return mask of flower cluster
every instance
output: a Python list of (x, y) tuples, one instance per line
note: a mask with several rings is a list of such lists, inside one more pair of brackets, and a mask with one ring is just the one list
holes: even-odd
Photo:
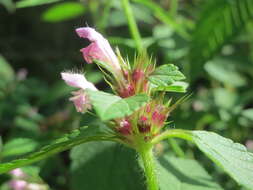
[(10, 174), (12, 178), (9, 182), (9, 187), (14, 190), (48, 190), (48, 187), (46, 185), (42, 184), (35, 183), (29, 182), (29, 176), (28, 176), (19, 168), (18, 168), (11, 171)]
[[(164, 104), (163, 100), (164, 98), (164, 93), (152, 93), (152, 85), (149, 80), (149, 76), (155, 71), (155, 65), (153, 60), (148, 58), (147, 53), (143, 53), (134, 60), (134, 64), (131, 64), (122, 58), (118, 50), (114, 53), (108, 41), (99, 33), (92, 28), (88, 27), (77, 28), (76, 31), (79, 37), (88, 39), (91, 42), (89, 46), (81, 49), (84, 59), (88, 63), (96, 63), (105, 75), (106, 81), (118, 97), (125, 98), (140, 94), (147, 94), (150, 98), (149, 102), (147, 103), (130, 115), (122, 118), (116, 118), (110, 121), (110, 128), (112, 128), (116, 134), (128, 140), (128, 142), (133, 140), (137, 136), (142, 136), (146, 139), (150, 139), (158, 134), (164, 125), (171, 110), (172, 110), (169, 104)], [(74, 95), (70, 99), (74, 104), (77, 111), (83, 113), (92, 108), (92, 104), (86, 90), (97, 91), (97, 88), (91, 83), (86, 80), (83, 74), (79, 73), (63, 72), (61, 75), (63, 80), (69, 85), (73, 87), (79, 88), (79, 90), (72, 93)]]

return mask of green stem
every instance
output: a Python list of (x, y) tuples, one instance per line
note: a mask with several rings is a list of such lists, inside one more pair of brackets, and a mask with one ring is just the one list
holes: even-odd
[(168, 130), (164, 132), (158, 136), (157, 136), (150, 142), (154, 145), (161, 141), (165, 139), (172, 138), (174, 137), (184, 139), (190, 141), (192, 141), (192, 136), (191, 131), (178, 129), (170, 129), (172, 130)]
[(138, 52), (141, 52), (143, 49), (143, 47), (140, 33), (139, 32), (135, 19), (130, 5), (129, 2), (129, 0), (121, 0), (122, 4), (122, 6), (124, 10), (128, 23), (130, 31), (132, 36), (135, 41)]
[(159, 190), (159, 187), (156, 174), (155, 162), (153, 153), (152, 148), (153, 147), (144, 147), (139, 150), (138, 151), (138, 152), (140, 156), (140, 160), (142, 161), (144, 169), (144, 171), (146, 178), (147, 189), (150, 190)]
[(175, 153), (178, 157), (184, 158), (185, 156), (184, 152), (183, 151), (176, 141), (174, 140), (176, 139), (171, 139), (173, 138), (169, 139), (168, 138), (168, 142)]

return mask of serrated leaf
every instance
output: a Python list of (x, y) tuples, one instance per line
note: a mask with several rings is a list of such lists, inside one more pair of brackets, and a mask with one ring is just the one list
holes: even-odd
[(250, 189), (253, 189), (253, 154), (247, 151), (246, 147), (239, 143), (235, 143), (231, 140), (218, 135), (218, 134), (212, 132), (202, 131), (193, 131), (193, 140), (199, 148), (202, 151), (211, 159), (217, 164), (223, 168), (232, 178), (240, 184)]
[(94, 91), (88, 90), (87, 92), (94, 108), (100, 119), (104, 121), (117, 118), (120, 118), (131, 115), (133, 112), (137, 110), (143, 106), (147, 103), (149, 99), (147, 95), (145, 94), (141, 94), (122, 99), (121, 97), (100, 91)]
[(90, 142), (92, 143), (83, 144), (72, 149), (70, 154), (71, 160), (71, 189), (74, 190), (92, 189), (93, 190), (132, 190), (142, 190), (146, 189), (144, 185), (142, 176), (136, 160), (136, 153), (131, 149), (127, 148), (115, 143), (109, 142)]
[(179, 81), (185, 79), (185, 77), (178, 69), (178, 67), (172, 64), (167, 64), (159, 67), (150, 75), (149, 80), (152, 83), (157, 86), (167, 86), (172, 84), (177, 81)]
[(38, 142), (34, 141), (33, 139), (25, 138), (17, 138), (10, 141), (5, 144), (4, 143), (2, 154), (3, 157), (12, 156), (16, 156), (28, 153), (35, 150), (35, 149), (38, 145)]
[(159, 181), (161, 190), (222, 190), (222, 189), (219, 185), (214, 182), (212, 178), (198, 162), (194, 160), (178, 158), (169, 156), (167, 153), (166, 155), (159, 158), (158, 173)]
[(91, 141), (105, 141), (114, 140), (114, 136), (102, 133), (96, 128), (91, 127), (93, 128), (82, 127), (84, 128), (77, 129), (68, 134), (67, 134), (63, 137), (58, 139), (49, 145), (44, 147), (40, 150), (37, 152), (31, 154), (20, 159), (15, 160), (7, 163), (4, 163), (0, 164), (0, 174), (3, 173), (7, 172), (15, 168), (16, 168), (31, 164), (31, 163), (39, 161), (57, 153), (64, 151), (73, 147), (80, 144)]
[(84, 13), (85, 12), (85, 8), (81, 3), (73, 2), (64, 2), (66, 3), (57, 4), (53, 6), (48, 9), (42, 14), (42, 18), (44, 21), (51, 22), (58, 22), (67, 20), (72, 19), (78, 17)]

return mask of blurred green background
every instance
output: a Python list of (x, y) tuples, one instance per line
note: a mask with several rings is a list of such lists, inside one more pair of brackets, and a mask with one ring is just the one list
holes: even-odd
[[(94, 27), (106, 37), (114, 48), (118, 46), (123, 56), (131, 60), (137, 52), (135, 42), (132, 38), (127, 19), (120, 0), (85, 0), (75, 1), (53, 0), (0, 0), (0, 133), (2, 141), (0, 145), (0, 160), (7, 161), (32, 151), (71, 130), (86, 125), (104, 125), (99, 121), (88, 114), (83, 115), (76, 112), (73, 105), (68, 100), (72, 89), (65, 85), (60, 78), (60, 72), (67, 70), (84, 70), (88, 79), (95, 83), (99, 89), (104, 90), (106, 85), (97, 67), (85, 63), (79, 50), (87, 45), (88, 41), (79, 38), (74, 31), (77, 27), (87, 26)], [(131, 0), (131, 5), (142, 39), (142, 44), (156, 60), (158, 65), (168, 63), (176, 64), (186, 76), (189, 83), (188, 94), (192, 93), (191, 97), (174, 112), (170, 118), (173, 123), (168, 128), (179, 128), (214, 131), (221, 135), (246, 145), (249, 151), (253, 151), (253, 22), (253, 0)], [(117, 151), (122, 151), (120, 147), (107, 150), (111, 145), (107, 144), (102, 148), (97, 143), (93, 143), (82, 153), (84, 147), (67, 152), (58, 155), (34, 165), (30, 172), (35, 174), (53, 189), (90, 189), (104, 189), (91, 179), (98, 177), (96, 172), (102, 172), (101, 177), (117, 175), (117, 172), (103, 174), (103, 170), (110, 170), (109, 166), (100, 165), (105, 160), (115, 158), (111, 154)], [(177, 145), (181, 146), (183, 153), (177, 151), (169, 151), (175, 156), (198, 159), (215, 180), (225, 189), (242, 189), (210, 161), (191, 145), (177, 140)], [(1, 189), (8, 189), (4, 183), (9, 180), (7, 176), (1, 176), (0, 181)], [(142, 189), (142, 183), (132, 186), (124, 185), (130, 189)], [(98, 153), (93, 150), (92, 146), (98, 148), (104, 159), (98, 158)], [(169, 142), (168, 149), (175, 150), (174, 142)], [(90, 184), (83, 185), (83, 178), (90, 179)], [(85, 155), (89, 155), (90, 160), (78, 160)], [(126, 162), (130, 164), (132, 160), (125, 155)], [(178, 97), (182, 95), (173, 93), (167, 95)], [(83, 173), (93, 171), (88, 177)], [(109, 180), (101, 182), (105, 187)], [(110, 182), (110, 188), (113, 189), (114, 182)], [(126, 173), (130, 179), (132, 173)], [(161, 152), (167, 145), (162, 145)], [(86, 170), (78, 171), (83, 166)], [(128, 183), (127, 176), (124, 182)]]

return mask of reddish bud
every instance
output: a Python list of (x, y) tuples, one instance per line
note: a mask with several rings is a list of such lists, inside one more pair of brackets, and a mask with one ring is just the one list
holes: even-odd
[(124, 98), (131, 96), (133, 96), (135, 92), (134, 89), (133, 85), (132, 84), (128, 84), (130, 85), (127, 85), (127, 87), (123, 89), (120, 93), (120, 96)]
[(141, 122), (146, 122), (148, 118), (145, 116), (141, 116), (140, 119)]
[(149, 103), (146, 107), (146, 112), (149, 113), (151, 112), (151, 107)]
[(137, 81), (143, 78), (144, 78), (144, 72), (142, 70), (138, 69), (136, 69), (133, 73), (133, 80)]
[(120, 127), (118, 128), (118, 132), (122, 134), (123, 135), (129, 135), (131, 132), (131, 124), (128, 122), (130, 121), (124, 120), (120, 122)]
[(152, 117), (152, 121), (155, 123), (160, 125), (165, 121), (166, 117), (164, 114), (160, 113), (156, 110), (156, 111), (153, 112)]

